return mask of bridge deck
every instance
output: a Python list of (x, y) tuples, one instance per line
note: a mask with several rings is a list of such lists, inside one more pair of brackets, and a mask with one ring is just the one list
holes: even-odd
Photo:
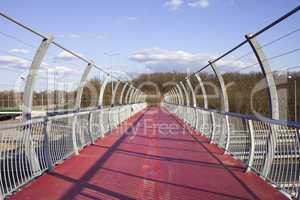
[(125, 134), (121, 128), (115, 130), (109, 135), (81, 151), (79, 155), (66, 160), (63, 164), (56, 166), (54, 170), (40, 177), (17, 193), (12, 199), (173, 199), (265, 199), (284, 199), (284, 196), (253, 173), (244, 173), (245, 166), (227, 155), (223, 155), (223, 151), (214, 145), (208, 143), (207, 138), (183, 128), (182, 124), (172, 115), (159, 108), (150, 108), (137, 121), (135, 128)]

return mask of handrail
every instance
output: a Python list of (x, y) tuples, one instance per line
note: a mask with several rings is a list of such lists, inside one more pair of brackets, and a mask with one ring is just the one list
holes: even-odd
[[(246, 165), (245, 172), (253, 171), (290, 198), (295, 198), (299, 197), (299, 193), (300, 179), (299, 175), (300, 161), (300, 125), (288, 124), (278, 120), (269, 120), (262, 119), (252, 116), (235, 113), (222, 112), (210, 109), (196, 108), (190, 106), (178, 105), (164, 102), (163, 105), (168, 111), (172, 112), (197, 131), (210, 139), (211, 143), (214, 143), (224, 149), (224, 153), (230, 153), (233, 157), (242, 161)], [(184, 114), (193, 112), (195, 109), (198, 116), (188, 115)], [(198, 121), (194, 124), (195, 117)]]
[(285, 125), (290, 126), (296, 128), (300, 128), (300, 122), (290, 121), (281, 120), (273, 119), (265, 117), (258, 117), (254, 115), (248, 114), (244, 114), (232, 112), (224, 112), (220, 110), (214, 109), (206, 109), (203, 107), (196, 107), (184, 105), (179, 105), (170, 103), (166, 103), (168, 104), (177, 106), (193, 108), (216, 113), (222, 114), (230, 116), (243, 118), (249, 120), (264, 121), (262, 122), (273, 123), (279, 125)]
[[(0, 125), (0, 142), (1, 164), (0, 169), (1, 173), (0, 186), (0, 199), (4, 198), (16, 191), (21, 187), (32, 181), (36, 177), (51, 169), (57, 164), (62, 162), (67, 158), (79, 154), (81, 149), (90, 144), (93, 144), (96, 139), (103, 137), (109, 132), (120, 125), (134, 115), (146, 108), (146, 103), (137, 103), (135, 104), (127, 105), (82, 111), (51, 116), (46, 116), (33, 119), (15, 124), (5, 125)], [(12, 170), (17, 173), (11, 173)]]

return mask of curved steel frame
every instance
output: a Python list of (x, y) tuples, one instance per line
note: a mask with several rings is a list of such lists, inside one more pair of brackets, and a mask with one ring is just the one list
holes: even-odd
[(129, 101), (129, 97), (131, 96), (129, 96), (131, 92), (133, 89), (133, 88), (134, 87), (130, 86), (127, 91), (125, 98), (125, 104), (131, 103)]
[(23, 106), (22, 105), (23, 112), (22, 110), (23, 116), (23, 120), (30, 120), (31, 118), (32, 107), (32, 103), (34, 88), (37, 76), (37, 74), (48, 49), (54, 38), (52, 36), (48, 36), (48, 37), (43, 39), (38, 49), (37, 50), (30, 67), (26, 80), (24, 91)]
[(111, 78), (108, 76), (106, 76), (101, 86), (99, 97), (98, 102), (98, 107), (101, 108), (103, 107), (104, 98), (104, 94), (106, 87), (107, 84), (109, 79)]
[(184, 105), (184, 100), (183, 95), (181, 89), (181, 88), (177, 83), (176, 87), (179, 92), (180, 97), (181, 101), (181, 105)]
[(111, 106), (114, 106), (116, 99), (116, 94), (119, 86), (121, 82), (119, 81), (117, 81), (117, 82), (114, 89), (113, 90), (111, 101)]
[(229, 107), (227, 91), (226, 90), (226, 86), (224, 82), (223, 78), (216, 65), (214, 62), (209, 62), (209, 63), (213, 70), (217, 78), (220, 85), (221, 92), (222, 98), (222, 110), (226, 112), (229, 112)]
[(274, 119), (278, 119), (280, 118), (279, 113), (279, 103), (277, 91), (275, 82), (271, 67), (269, 64), (268, 60), (262, 48), (262, 47), (256, 39), (257, 38), (250, 36), (252, 35), (247, 35), (245, 36), (253, 51), (257, 59), (261, 69), (267, 81), (269, 97), (269, 105), (272, 116), (270, 116)]
[(187, 106), (190, 106), (190, 100), (189, 95), (186, 88), (183, 83), (184, 82), (180, 82), (180, 84), (184, 92), (186, 98), (186, 102)]
[(75, 103), (75, 110), (79, 110), (80, 108), (82, 99), (83, 91), (87, 77), (90, 72), (93, 65), (94, 64), (89, 63), (86, 67), (84, 72), (81, 78), (79, 86), (77, 90), (76, 98)]
[(126, 89), (126, 88), (128, 85), (129, 84), (125, 83), (122, 89), (120, 96), (119, 104), (122, 105), (123, 105), (124, 93)]
[(192, 104), (193, 108), (194, 106), (193, 112), (194, 110), (194, 116), (192, 120), (192, 125), (193, 123), (194, 127), (197, 127), (197, 123), (198, 119), (196, 111), (197, 104), (196, 99), (195, 93), (189, 78), (186, 79), (188, 86), (188, 87), (192, 95), (193, 106)]
[(208, 102), (206, 90), (204, 86), (203, 82), (199, 74), (195, 74), (195, 76), (197, 79), (201, 89), (203, 97), (204, 107), (206, 109), (208, 109)]

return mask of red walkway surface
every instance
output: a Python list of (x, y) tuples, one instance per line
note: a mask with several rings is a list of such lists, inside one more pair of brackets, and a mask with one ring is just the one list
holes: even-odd
[(12, 199), (131, 199), (180, 199), (184, 200), (191, 199), (285, 199), (285, 197), (253, 173), (245, 173), (245, 167), (239, 162), (227, 155), (223, 155), (223, 151), (214, 145), (210, 144), (208, 140), (199, 134), (183, 128), (178, 119), (159, 108), (150, 108), (141, 117), (132, 129), (125, 133), (120, 129), (115, 130), (109, 135), (95, 144), (82, 150), (78, 156), (74, 156), (55, 168), (52, 172), (47, 173), (28, 185), (15, 195)]

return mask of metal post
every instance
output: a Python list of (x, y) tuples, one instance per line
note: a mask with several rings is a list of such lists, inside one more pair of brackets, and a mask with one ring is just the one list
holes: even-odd
[[(181, 106), (185, 105), (184, 104), (184, 102), (183, 93), (182, 95), (181, 87), (177, 84), (176, 86), (178, 91), (179, 91), (181, 102)], [(179, 114), (182, 118), (181, 110), (183, 109), (179, 109)]]
[(111, 106), (114, 106), (115, 102), (116, 95), (118, 88), (120, 84), (120, 80), (119, 82), (118, 80), (113, 91), (111, 92), (113, 92), (112, 95), (111, 102)]
[(83, 74), (81, 78), (79, 86), (77, 90), (76, 98), (75, 103), (75, 110), (79, 110), (81, 106), (81, 103), (83, 91), (85, 83), (86, 80), (91, 69), (93, 65), (94, 64), (88, 63), (88, 65), (87, 65)]
[(32, 105), (33, 96), (35, 83), (36, 81), (38, 71), (46, 53), (49, 47), (53, 40), (52, 36), (47, 37), (49, 38), (44, 38), (41, 43), (34, 57), (29, 70), (26, 80), (24, 91), (23, 104), (22, 108), (23, 120), (27, 120), (31, 119)]
[(207, 109), (208, 109), (208, 101), (205, 87), (204, 86), (203, 82), (199, 74), (195, 74), (196, 77), (198, 81), (202, 92), (204, 104), (204, 108)]
[(214, 114), (214, 112), (209, 112), (211, 113), (212, 125), (212, 132), (210, 140), (210, 143), (213, 143), (215, 133), (216, 129), (216, 122)]
[(89, 113), (88, 124), (88, 130), (91, 144), (94, 144), (93, 133), (92, 127), (93, 117), (93, 113), (91, 112)]
[(79, 154), (78, 145), (77, 147), (76, 132), (76, 128), (78, 117), (77, 115), (74, 115), (72, 126), (72, 136), (73, 150), (75, 155), (78, 155)]
[(184, 85), (183, 82), (180, 82), (181, 85), (183, 89), (186, 99), (186, 103), (187, 103), (186, 107), (187, 105), (186, 110), (184, 113), (184, 120), (188, 121), (189, 120), (188, 117), (189, 119), (188, 115), (189, 117), (188, 110), (188, 106), (190, 106), (189, 96), (187, 90)]
[(255, 134), (252, 120), (248, 120), (249, 129), (250, 133), (251, 144), (251, 148), (249, 154), (250, 154), (249, 158), (248, 167), (246, 171), (248, 172), (251, 171), (254, 159), (255, 147)]
[(277, 141), (278, 125), (270, 124), (270, 126), (271, 130), (269, 135), (267, 139), (267, 152), (265, 156), (265, 160), (264, 165), (262, 172), (263, 177), (267, 177), (269, 173), (271, 170), (272, 165), (274, 157), (275, 157), (276, 146), (278, 143)]
[(51, 121), (48, 120), (48, 117), (46, 117), (43, 125), (43, 129), (44, 139), (43, 141), (45, 149), (45, 158), (48, 170), (51, 171), (53, 169), (53, 165), (50, 152), (49, 137), (49, 133), (51, 129)]
[(128, 84), (126, 83), (125, 83), (122, 89), (120, 96), (119, 104), (122, 105), (123, 105), (123, 98), (125, 90)]
[[(108, 82), (109, 77), (107, 76), (106, 76), (103, 83), (102, 83), (99, 96), (98, 102), (98, 106), (99, 108), (103, 108), (104, 94), (106, 86)], [(104, 125), (102, 122), (100, 125), (101, 129), (101, 133), (100, 137), (104, 137), (105, 130)], [(104, 115), (104, 111), (102, 110), (100, 113), (100, 121), (103, 122)]]
[(229, 108), (228, 97), (225, 84), (223, 78), (216, 65), (214, 62), (209, 62), (209, 63), (213, 70), (217, 78), (220, 85), (221, 90), (222, 94), (222, 110), (225, 112), (229, 112)]
[(268, 87), (269, 98), (269, 102), (270, 110), (272, 114), (272, 118), (275, 119), (279, 119), (279, 103), (277, 91), (271, 67), (268, 62), (267, 58), (263, 50), (261, 45), (258, 42), (254, 36), (253, 38), (250, 34), (245, 36), (253, 51), (257, 59), (263, 73), (266, 79)]
[(226, 121), (227, 135), (227, 137), (225, 149), (225, 153), (228, 153), (229, 152), (230, 138), (230, 127), (229, 118), (227, 114), (225, 117)]

